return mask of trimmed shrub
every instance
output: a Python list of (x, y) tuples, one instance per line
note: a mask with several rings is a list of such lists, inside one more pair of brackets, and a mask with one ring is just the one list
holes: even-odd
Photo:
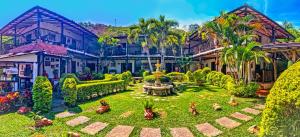
[(172, 72), (165, 75), (168, 76), (169, 76), (173, 82), (175, 81), (182, 82), (186, 80), (188, 78), (186, 78), (184, 73), (176, 72)]
[(192, 72), (191, 71), (187, 71), (186, 73), (186, 77), (188, 82), (194, 82), (194, 77)]
[(263, 112), (261, 124), (260, 129), (260, 136), (288, 136), (293, 137), (300, 136), (300, 131), (299, 133), (300, 123), (299, 124), (300, 114), (300, 62), (297, 62), (282, 73), (279, 77), (270, 91), (270, 93), (267, 97), (266, 102), (266, 107)]
[(145, 77), (150, 75), (152, 74), (148, 71), (144, 71), (142, 76), (143, 76), (144, 79)]
[(93, 80), (103, 80), (105, 78), (103, 74), (101, 73), (94, 73), (92, 74)]
[(211, 70), (209, 67), (205, 67), (202, 69), (202, 73), (204, 76), (205, 79), (207, 75), (208, 74), (212, 71)]
[(201, 84), (205, 83), (205, 76), (202, 72), (202, 69), (199, 69), (197, 70), (193, 73), (194, 79), (198, 86), (199, 85), (203, 85)]
[(118, 74), (104, 74), (105, 79), (112, 81), (117, 80), (118, 80)]
[(126, 87), (127, 87), (132, 80), (132, 75), (130, 71), (125, 71), (127, 72), (123, 72), (123, 73), (118, 75), (118, 79), (120, 80), (124, 80), (124, 83)]
[[(148, 75), (150, 76), (146, 76), (144, 79), (145, 82), (150, 83), (155, 83), (155, 79), (154, 75)], [(161, 77), (160, 78), (161, 83), (171, 83), (171, 78), (165, 75)]]
[(231, 90), (231, 94), (236, 96), (239, 97), (255, 97), (256, 95), (256, 91), (258, 90), (259, 86), (257, 83), (253, 82), (252, 82), (248, 84), (246, 84), (242, 81), (240, 82), (236, 85), (234, 87), (232, 91)]
[(75, 79), (73, 78), (66, 78), (64, 82), (62, 87), (62, 91), (65, 103), (69, 106), (74, 106), (76, 105), (77, 95), (76, 86), (77, 84)]
[(92, 98), (94, 98), (98, 96), (101, 96), (109, 94), (120, 91), (124, 90), (126, 85), (125, 84), (124, 80), (120, 80), (116, 81), (112, 81), (104, 82), (94, 83), (80, 84), (76, 86), (77, 94), (77, 99), (81, 101), (88, 100)]
[(74, 78), (76, 82), (76, 83), (80, 83), (80, 81), (75, 74), (71, 73), (66, 73), (68, 74), (63, 74), (61, 78), (59, 79), (59, 83), (60, 89), (61, 89), (66, 78)]
[(228, 91), (232, 90), (233, 87), (230, 87), (235, 85), (234, 82), (235, 84), (234, 78), (229, 75), (223, 75), (221, 79), (221, 86), (219, 86), (228, 90)]
[(33, 110), (37, 112), (38, 111), (43, 112), (47, 112), (51, 109), (52, 101), (52, 86), (50, 82), (47, 78), (42, 76), (37, 76), (35, 80), (32, 91), (33, 93), (32, 98), (34, 103)]

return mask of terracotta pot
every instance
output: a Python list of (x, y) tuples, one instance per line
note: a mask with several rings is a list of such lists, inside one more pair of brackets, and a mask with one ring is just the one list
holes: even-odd
[(144, 118), (147, 120), (152, 120), (154, 116), (154, 114), (152, 110), (153, 109), (145, 109), (144, 112)]
[(105, 106), (100, 106), (98, 110), (96, 111), (98, 114), (102, 114), (109, 111), (110, 107), (109, 105)]
[(37, 120), (35, 123), (35, 127), (42, 127), (51, 125), (54, 123), (52, 121), (46, 118), (42, 118), (44, 119)]

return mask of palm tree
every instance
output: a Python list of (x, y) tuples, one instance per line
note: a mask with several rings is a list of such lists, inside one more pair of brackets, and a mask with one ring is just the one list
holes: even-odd
[(177, 21), (164, 18), (166, 17), (161, 15), (158, 20), (156, 19), (151, 19), (149, 20), (151, 24), (150, 23), (151, 28), (153, 31), (155, 35), (157, 42), (156, 41), (157, 46), (160, 50), (161, 54), (161, 65), (162, 69), (165, 69), (165, 62), (164, 58), (166, 53), (166, 48), (171, 45), (168, 40), (170, 37), (175, 38), (172, 33), (172, 31), (171, 29), (176, 27), (179, 25)]
[[(206, 39), (213, 42), (213, 44), (219, 46), (223, 46), (224, 48), (221, 53), (221, 59), (222, 63), (228, 65), (232, 74), (234, 74), (235, 69), (237, 71), (237, 75), (235, 76), (238, 80), (243, 78), (246, 82), (250, 82), (250, 65), (253, 60), (258, 61), (258, 58), (264, 58), (268, 62), (267, 58), (262, 51), (256, 51), (252, 49), (261, 44), (254, 42), (257, 36), (255, 35), (254, 31), (260, 29), (258, 30), (266, 31), (262, 24), (255, 22), (256, 18), (249, 15), (244, 17), (240, 17), (234, 14), (227, 14), (221, 13), (220, 17), (211, 22), (206, 23), (199, 31), (200, 38)], [(244, 70), (248, 73), (244, 75), (243, 70)], [(247, 66), (247, 68), (244, 67)]]
[[(149, 49), (153, 46), (153, 42), (156, 41), (155, 38), (152, 33), (150, 29), (150, 22), (144, 19), (145, 18), (140, 18), (142, 19), (139, 19), (139, 23), (130, 27), (130, 31), (128, 37), (130, 43), (135, 42), (141, 42), (141, 44), (143, 48), (144, 51), (146, 52), (149, 65), (150, 71), (153, 72), (153, 68), (151, 62), (150, 53)], [(142, 39), (139, 38), (142, 37)]]

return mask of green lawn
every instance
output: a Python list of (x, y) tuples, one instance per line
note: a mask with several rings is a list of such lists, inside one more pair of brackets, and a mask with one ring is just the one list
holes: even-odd
[[(234, 129), (226, 129), (218, 125), (214, 120), (224, 116), (228, 116), (234, 112), (241, 112), (241, 109), (247, 107), (251, 107), (256, 103), (263, 103), (263, 100), (259, 99), (243, 98), (236, 98), (240, 105), (236, 107), (229, 106), (227, 102), (229, 101), (230, 97), (229, 93), (222, 89), (212, 86), (207, 85), (202, 87), (190, 87), (188, 90), (173, 96), (165, 97), (154, 97), (145, 95), (142, 91), (142, 85), (139, 84), (133, 87), (129, 87), (129, 90), (125, 92), (100, 98), (96, 100), (83, 103), (73, 110), (79, 112), (77, 115), (67, 118), (61, 119), (54, 119), (54, 125), (47, 127), (45, 127), (35, 131), (30, 130), (29, 127), (33, 124), (33, 120), (25, 116), (14, 113), (6, 114), (0, 116), (0, 135), (14, 136), (18, 137), (25, 136), (32, 136), (40, 134), (47, 136), (65, 136), (68, 131), (80, 132), (80, 129), (90, 124), (97, 121), (109, 123), (108, 127), (107, 127), (96, 136), (105, 136), (111, 129), (117, 125), (130, 125), (136, 127), (131, 135), (133, 137), (138, 137), (142, 127), (157, 127), (161, 128), (162, 134), (163, 137), (171, 137), (169, 128), (176, 127), (187, 127), (192, 131), (195, 136), (202, 136), (195, 127), (196, 124), (200, 124), (206, 122), (210, 123), (224, 132), (221, 136), (227, 137), (240, 136), (246, 137), (247, 136), (255, 136), (248, 133), (247, 130), (251, 125), (258, 124), (260, 120), (260, 116), (255, 116), (247, 114), (255, 118), (248, 122), (236, 120), (242, 123), (242, 125)], [(160, 115), (151, 121), (144, 120), (143, 115), (143, 101), (150, 98), (154, 99), (155, 107), (154, 111)], [(88, 123), (75, 127), (68, 127), (64, 122), (81, 115), (86, 116), (92, 119)], [(111, 111), (101, 115), (96, 113), (95, 111), (99, 105), (99, 100), (104, 99), (111, 105)], [(191, 102), (196, 102), (197, 108), (200, 113), (198, 116), (193, 116), (189, 113), (188, 108)], [(214, 111), (212, 107), (212, 103), (218, 103), (223, 107), (223, 111)], [(53, 118), (53, 114), (48, 114), (48, 117)], [(80, 134), (83, 136), (88, 136), (85, 134)]]

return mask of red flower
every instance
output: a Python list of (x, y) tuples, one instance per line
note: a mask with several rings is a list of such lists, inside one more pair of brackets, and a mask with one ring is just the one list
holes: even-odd
[(4, 104), (9, 102), (9, 98), (5, 96), (1, 96), (3, 97), (0, 97), (0, 104)]

